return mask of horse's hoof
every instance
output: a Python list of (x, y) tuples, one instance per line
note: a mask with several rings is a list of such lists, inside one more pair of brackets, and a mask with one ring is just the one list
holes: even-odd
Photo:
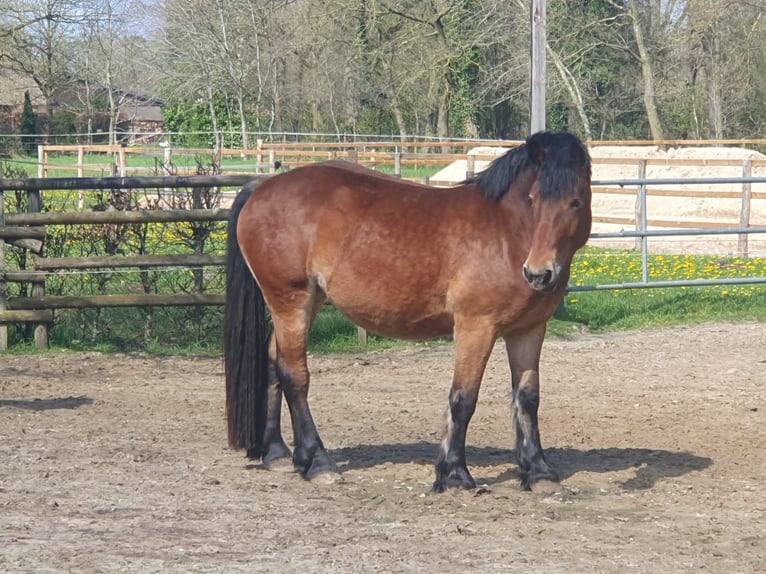
[(286, 457), (281, 457), (268, 461), (264, 461), (263, 465), (265, 469), (276, 472), (285, 473), (292, 473), (297, 471), (291, 456)]
[(471, 490), (476, 488), (476, 483), (468, 471), (464, 469), (456, 468), (447, 475), (445, 476), (438, 476), (432, 487), (432, 492), (441, 493), (449, 489), (454, 489)]
[(311, 481), (313, 483), (323, 485), (331, 485), (336, 484), (342, 481), (342, 477), (341, 474), (335, 471), (324, 471), (311, 476), (306, 475), (306, 479)]
[(530, 485), (531, 492), (538, 494), (553, 494), (561, 491), (562, 489), (561, 485), (559, 482), (543, 479), (535, 482)]
[(337, 466), (334, 460), (329, 457), (324, 451), (318, 450), (314, 455), (312, 462), (309, 468), (305, 471), (304, 476), (307, 480), (313, 481), (323, 475), (338, 475), (337, 470)]

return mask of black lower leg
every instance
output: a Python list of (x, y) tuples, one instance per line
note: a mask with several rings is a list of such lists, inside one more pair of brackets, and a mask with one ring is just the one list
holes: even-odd
[(307, 405), (303, 406), (290, 407), (296, 441), (293, 453), (293, 464), (305, 478), (311, 479), (320, 474), (330, 472), (336, 472), (337, 468), (335, 463), (329, 456), (317, 432)]
[(293, 453), (293, 463), (297, 469), (305, 478), (310, 479), (320, 474), (330, 472), (336, 472), (337, 468), (335, 463), (327, 453), (316, 428), (307, 401), (307, 393), (298, 390), (292, 380), (281, 371), (279, 377), (291, 415), (295, 445)]
[[(254, 459), (262, 459), (264, 464), (267, 468), (272, 466), (278, 461), (286, 459), (290, 461), (292, 454), (282, 437), (281, 425), (282, 392), (280, 388), (273, 362), (270, 362), (268, 375), (269, 381), (266, 393), (266, 417), (263, 444), (260, 449), (252, 449), (248, 451), (248, 457)], [(286, 464), (278, 466), (286, 468)]]
[(519, 464), (520, 476), (523, 488), (529, 490), (537, 482), (543, 480), (558, 482), (559, 478), (555, 470), (550, 466), (545, 457), (541, 444), (538, 422), (539, 392), (536, 387), (528, 387), (522, 386), (514, 392), (514, 406), (516, 414), (517, 438), (516, 450)]
[(273, 468), (283, 470), (288, 469), (291, 465), (292, 453), (283, 439), (281, 431), (281, 417), (283, 393), (279, 386), (276, 370), (272, 361), (269, 369), (270, 383), (268, 391), (268, 414), (264, 437), (265, 451), (263, 458), (264, 465), (268, 468)]
[(467, 395), (463, 390), (451, 392), (446, 432), (436, 463), (436, 479), (432, 488), (434, 492), (442, 492), (449, 488), (459, 488), (468, 489), (475, 488), (476, 484), (467, 468), (465, 453), (465, 443), (468, 424), (475, 409), (476, 397)]

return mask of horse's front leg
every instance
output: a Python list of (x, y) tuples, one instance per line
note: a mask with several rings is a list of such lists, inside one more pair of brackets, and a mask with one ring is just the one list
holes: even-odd
[(556, 489), (559, 481), (558, 473), (548, 464), (541, 445), (538, 421), (539, 393), (539, 360), (545, 333), (545, 323), (535, 330), (522, 335), (505, 338), (506, 346), (512, 377), (512, 413), (516, 428), (516, 449), (522, 485), (527, 490), (544, 491)]
[(482, 325), (473, 325), (471, 329), (456, 322), (454, 334), (456, 350), (456, 360), (453, 381), (449, 397), (449, 405), (446, 418), (446, 427), (436, 463), (436, 478), (432, 489), (436, 492), (442, 492), (449, 488), (459, 488), (468, 489), (475, 488), (476, 484), (467, 468), (465, 453), (465, 442), (468, 424), (475, 410), (481, 381), (487, 360), (491, 352), (496, 336), (493, 329)]

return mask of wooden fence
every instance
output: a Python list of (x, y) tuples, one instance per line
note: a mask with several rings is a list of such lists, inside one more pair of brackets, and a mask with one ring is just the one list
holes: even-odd
[[(226, 173), (248, 173), (271, 174), (276, 172), (275, 164), (279, 162), (286, 167), (295, 167), (323, 160), (343, 159), (371, 167), (386, 167), (396, 175), (401, 177), (403, 166), (446, 166), (455, 161), (464, 160), (469, 164), (468, 172), (472, 172), (470, 166), (473, 162), (493, 159), (497, 156), (468, 152), (474, 147), (514, 147), (524, 142), (517, 140), (491, 141), (474, 140), (422, 141), (306, 142), (265, 142), (259, 139), (255, 149), (236, 149), (184, 148), (107, 145), (56, 145), (38, 146), (38, 178), (47, 178), (51, 170), (73, 172), (81, 178), (91, 174), (101, 175), (107, 172), (113, 176), (144, 175), (153, 173), (155, 169), (136, 164), (130, 157), (143, 156), (155, 157), (161, 172), (166, 175), (189, 175), (193, 172), (177, 168), (173, 163), (180, 157), (209, 157), (211, 164), (220, 167), (225, 158), (243, 160), (235, 167), (226, 167)], [(696, 146), (700, 147), (721, 146), (765, 146), (766, 139), (750, 140), (669, 140), (661, 142), (629, 140), (623, 141), (594, 141), (587, 144), (594, 149), (604, 146)], [(649, 159), (649, 165), (665, 162), (674, 165), (718, 165), (722, 167), (741, 164), (741, 161), (729, 159), (683, 159), (665, 160)], [(638, 158), (595, 158), (594, 164), (639, 162)], [(51, 154), (77, 155), (76, 163), (52, 161)], [(85, 163), (86, 154), (104, 154), (104, 163)], [(766, 162), (755, 160), (753, 166), (766, 165)]]
[[(342, 159), (369, 166), (390, 166), (396, 175), (401, 175), (402, 166), (407, 165), (423, 166), (446, 165), (455, 160), (466, 159), (468, 148), (474, 146), (476, 142), (457, 144), (453, 142), (450, 146), (464, 149), (463, 153), (446, 153), (439, 151), (448, 145), (445, 141), (426, 145), (420, 144), (422, 151), (411, 145), (372, 142), (367, 144), (329, 144), (295, 146), (290, 144), (260, 145), (256, 149), (246, 150), (227, 149), (214, 151), (208, 148), (192, 149), (129, 147), (117, 145), (38, 145), (38, 178), (47, 178), (51, 171), (71, 171), (81, 178), (89, 174), (107, 173), (121, 177), (152, 172), (153, 168), (136, 165), (131, 156), (150, 156), (158, 159), (157, 165), (163, 173), (178, 175), (190, 175), (192, 171), (178, 168), (173, 163), (180, 157), (209, 157), (212, 163), (220, 166), (223, 160), (233, 158), (247, 162), (235, 168), (238, 172), (270, 174), (276, 173), (277, 161), (289, 168), (325, 160)], [(52, 154), (77, 155), (76, 163), (66, 162), (55, 162)], [(85, 158), (89, 154), (104, 155), (104, 163), (86, 163)], [(517, 145), (523, 142), (504, 142), (503, 145)], [(232, 169), (227, 167), (226, 172), (232, 173)]]
[[(57, 270), (135, 268), (143, 269), (172, 266), (190, 267), (219, 266), (224, 263), (224, 257), (198, 254), (45, 258), (41, 256), (35, 257), (33, 269), (6, 270), (6, 242), (40, 254), (45, 226), (75, 224), (94, 225), (140, 223), (207, 221), (222, 221), (228, 217), (228, 210), (224, 209), (41, 212), (41, 190), (167, 189), (212, 187), (239, 187), (256, 178), (252, 175), (230, 175), (226, 176), (206, 176), (131, 178), (112, 177), (104, 178), (0, 179), (0, 350), (6, 349), (8, 344), (7, 323), (31, 323), (35, 325), (34, 337), (37, 348), (47, 348), (48, 328), (53, 321), (55, 309), (150, 306), (182, 306), (221, 305), (224, 301), (224, 295), (203, 293), (175, 294), (81, 295), (52, 296), (46, 294), (45, 281), (48, 274)], [(21, 191), (27, 194), (27, 213), (4, 213), (4, 194), (8, 191)], [(32, 285), (31, 296), (6, 299), (5, 283), (28, 283)]]

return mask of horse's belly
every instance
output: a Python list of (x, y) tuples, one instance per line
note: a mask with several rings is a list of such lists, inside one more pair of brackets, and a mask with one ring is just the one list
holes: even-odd
[(333, 305), (353, 322), (369, 331), (388, 337), (406, 339), (425, 339), (452, 334), (453, 321), (452, 314), (447, 305), (446, 286), (439, 278), (439, 262), (413, 256), (412, 248), (408, 251), (398, 244), (371, 250), (364, 258), (356, 251), (350, 252), (341, 257), (337, 257), (333, 265), (316, 271), (317, 282)]
[(340, 312), (357, 325), (373, 333), (383, 336), (392, 338), (413, 340), (428, 339), (452, 334), (453, 324), (452, 315), (444, 311), (429, 311), (425, 308), (399, 307), (387, 306), (384, 301), (375, 301), (370, 304), (363, 304), (358, 301), (353, 302), (343, 298), (336, 300), (330, 297), (331, 302)]

